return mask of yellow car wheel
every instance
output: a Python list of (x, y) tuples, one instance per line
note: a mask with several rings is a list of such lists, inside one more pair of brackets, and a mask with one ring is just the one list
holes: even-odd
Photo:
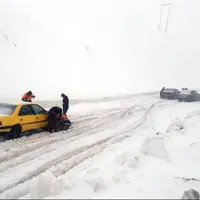
[(21, 135), (21, 127), (17, 125), (18, 126), (15, 126), (11, 129), (10, 134), (11, 139), (19, 138)]

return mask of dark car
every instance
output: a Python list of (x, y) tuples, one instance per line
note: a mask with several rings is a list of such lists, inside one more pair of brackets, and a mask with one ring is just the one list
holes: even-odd
[(178, 94), (181, 92), (177, 89), (173, 88), (165, 88), (164, 86), (160, 92), (160, 98), (165, 99), (177, 99), (178, 98)]
[(200, 94), (195, 90), (184, 90), (178, 95), (178, 99), (181, 103), (182, 101), (186, 102), (189, 102), (200, 101)]

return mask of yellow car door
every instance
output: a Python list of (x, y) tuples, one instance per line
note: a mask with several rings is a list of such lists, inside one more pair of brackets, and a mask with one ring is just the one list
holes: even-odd
[(36, 127), (36, 116), (31, 106), (32, 105), (22, 105), (19, 111), (18, 116), (18, 120), (22, 127), (22, 132), (31, 130), (36, 129), (37, 125)]
[(43, 108), (40, 106), (36, 104), (33, 104), (31, 105), (36, 117), (36, 123), (37, 121), (36, 125), (37, 129), (41, 129), (42, 128), (47, 127), (47, 111)]

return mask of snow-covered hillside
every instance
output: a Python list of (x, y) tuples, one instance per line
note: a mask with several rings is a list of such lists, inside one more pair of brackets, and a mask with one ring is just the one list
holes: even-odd
[(199, 127), (200, 113), (200, 103), (180, 103), (176, 101), (161, 100), (157, 94), (140, 94), (131, 96), (118, 98), (108, 101), (72, 104), (69, 114), (73, 124), (68, 131), (51, 134), (45, 132), (22, 138), (15, 140), (11, 140), (0, 144), (0, 198), (96, 198), (181, 198), (185, 190), (190, 189), (195, 189), (198, 191), (200, 187), (199, 179), (200, 155), (199, 156), (200, 144)]
[(183, 87), (194, 88), (200, 85), (199, 79), (200, 45), (199, 37), (200, 33), (199, 24), (200, 16), (199, 12), (200, 0), (183, 0), (163, 1), (172, 3), (167, 34), (164, 32), (166, 21), (167, 9), (164, 9), (161, 30), (158, 30), (160, 15), (160, 0), (63, 0), (31, 0), (27, 1), (23, 0), (12, 1), (0, 0), (0, 72), (1, 76), (0, 83), (0, 95), (4, 98), (19, 98), (27, 91), (32, 90), (38, 99), (59, 99), (61, 92), (67, 92), (70, 97), (82, 98), (130, 94), (137, 92), (142, 92), (158, 90), (165, 85), (171, 87)]

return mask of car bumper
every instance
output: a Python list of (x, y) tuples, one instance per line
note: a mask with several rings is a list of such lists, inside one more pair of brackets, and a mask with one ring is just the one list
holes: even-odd
[(179, 97), (178, 100), (181, 101), (190, 101), (192, 99), (189, 97)]
[(164, 96), (165, 95), (161, 96), (161, 98), (166, 99), (175, 99), (175, 96), (166, 96), (168, 95)]
[(10, 126), (1, 126), (0, 129), (0, 134), (10, 133), (8, 132), (10, 132), (12, 127)]

